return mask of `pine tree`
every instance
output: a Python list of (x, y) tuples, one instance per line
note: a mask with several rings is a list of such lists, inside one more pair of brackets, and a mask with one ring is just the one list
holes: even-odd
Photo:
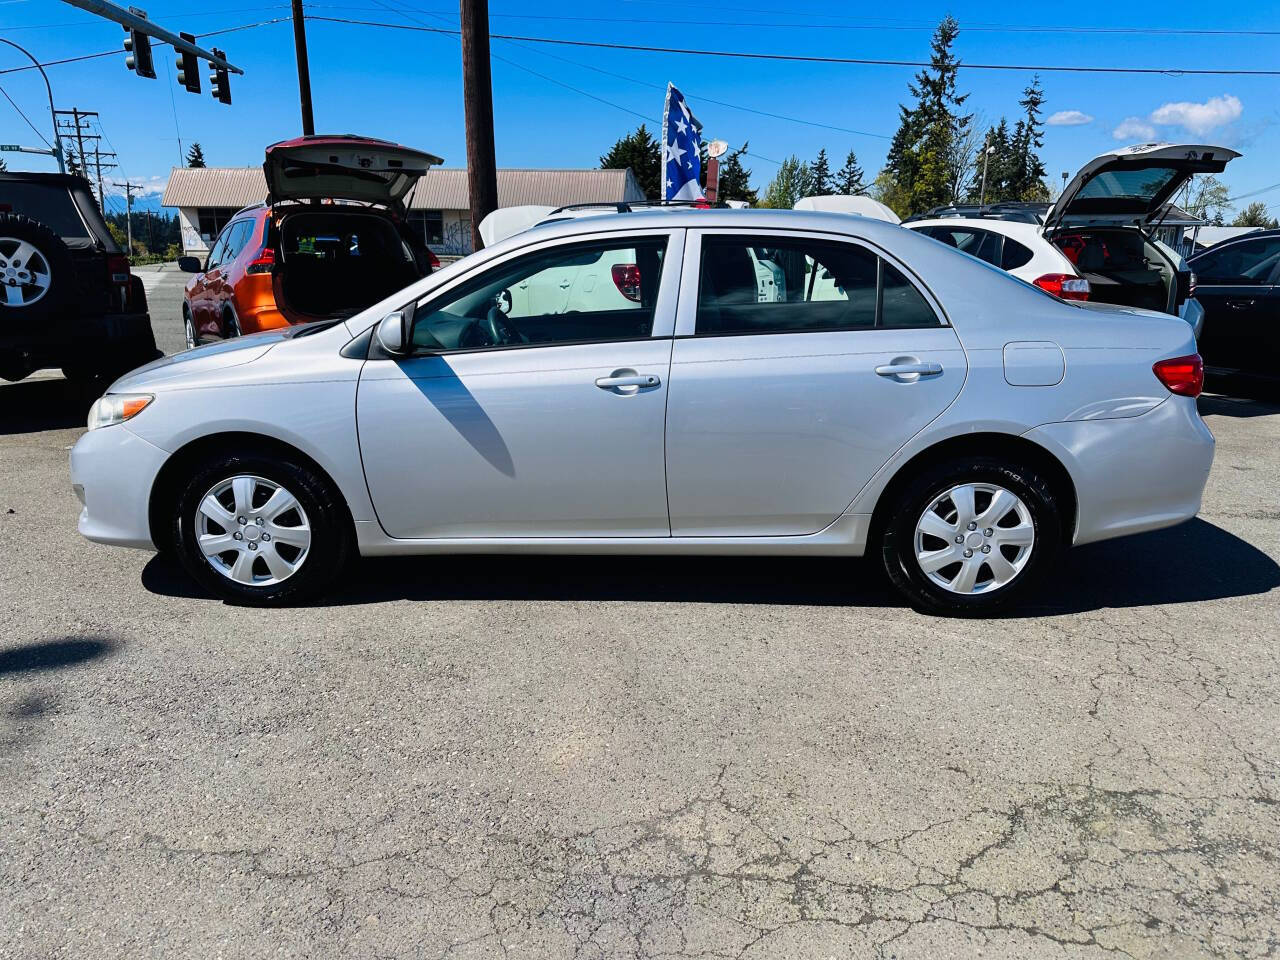
[[(985, 196), (985, 202), (992, 203), (1015, 199), (1011, 192), (1016, 160), (1008, 128), (1007, 118), (1001, 117), (999, 124), (989, 129), (982, 148), (976, 156), (968, 193), (969, 199), (974, 202), (980, 202)], [(983, 188), (984, 159), (986, 173), (985, 194)], [(984, 154), (989, 148), (990, 154)]]
[(1273, 229), (1277, 227), (1277, 219), (1268, 217), (1266, 204), (1261, 201), (1256, 201), (1246, 206), (1232, 222), (1232, 226), (1240, 226), (1261, 227), (1267, 229)]
[(761, 200), (761, 206), (779, 209), (792, 209), (797, 200), (809, 194), (804, 193), (811, 180), (811, 174), (807, 164), (802, 163), (794, 154), (782, 162), (776, 175), (766, 188), (764, 196)]
[(1043, 146), (1043, 123), (1041, 118), (1044, 95), (1037, 74), (1018, 103), (1024, 109), (1024, 117), (1016, 124), (1013, 142), (1014, 167), (1009, 199), (1025, 201), (1046, 200), (1049, 196), (1049, 190), (1045, 182), (1046, 170), (1038, 152)]
[(864, 193), (867, 187), (864, 181), (864, 172), (858, 162), (854, 151), (850, 150), (844, 165), (835, 175), (833, 184), (834, 192), (839, 194), (852, 196)]
[(70, 144), (66, 144), (64, 160), (66, 172), (72, 175), (83, 175), (78, 157), (73, 150)]
[(908, 89), (915, 102), (913, 108), (900, 104), (900, 125), (891, 143), (885, 167), (892, 185), (885, 195), (903, 208), (898, 213), (908, 213), (948, 202), (952, 186), (964, 173), (951, 168), (955, 165), (953, 146), (954, 139), (966, 130), (973, 116), (958, 112), (969, 95), (957, 93), (956, 82), (960, 61), (950, 52), (959, 31), (958, 22), (948, 14), (935, 30), (931, 43), (930, 65), (916, 74)]
[(810, 166), (810, 178), (809, 191), (805, 196), (824, 196), (835, 192), (835, 186), (830, 173), (829, 164), (825, 148), (821, 148), (816, 158)]
[(202, 148), (199, 142), (193, 142), (186, 155), (187, 165), (190, 168), (206, 168), (206, 163)]
[(608, 152), (600, 158), (600, 169), (621, 169), (630, 168), (638, 184), (648, 199), (657, 200), (663, 199), (661, 146), (642, 123), (637, 130), (618, 140)]
[(8, 168), (7, 167), (7, 163), (4, 158), (0, 158), (0, 172), (6, 172)]
[(739, 150), (726, 153), (721, 159), (719, 170), (718, 193), (717, 198), (719, 202), (736, 201), (744, 201), (753, 206), (759, 203), (757, 192), (750, 187), (751, 171), (744, 166), (740, 158), (747, 151), (748, 143), (745, 142)]

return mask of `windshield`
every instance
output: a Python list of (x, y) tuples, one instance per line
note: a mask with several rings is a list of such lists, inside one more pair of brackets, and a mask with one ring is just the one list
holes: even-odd
[(1123, 169), (1102, 172), (1084, 184), (1077, 196), (1086, 199), (1112, 199), (1121, 198), (1150, 199), (1165, 187), (1181, 171), (1168, 167), (1155, 167), (1142, 169)]

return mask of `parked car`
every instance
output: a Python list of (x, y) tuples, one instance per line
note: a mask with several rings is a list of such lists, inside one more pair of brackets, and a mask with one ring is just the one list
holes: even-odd
[(1266, 230), (1252, 233), (1214, 246), (1191, 258), (1190, 264), (1200, 279), (1196, 294), (1206, 310), (1202, 352), (1208, 365), (1274, 376), (1280, 353), (1280, 230)]
[[(502, 553), (873, 555), (905, 597), (924, 611), (981, 614), (1021, 595), (1065, 546), (1173, 525), (1196, 514), (1215, 445), (1195, 406), (1203, 371), (1186, 323), (1151, 313), (1102, 315), (1056, 297), (920, 234), (870, 218), (816, 212), (686, 209), (563, 219), (518, 233), (413, 284), (354, 316), (214, 344), (157, 362), (117, 382), (95, 407), (70, 459), (81, 533), (95, 542), (173, 551), (203, 587), (232, 602), (286, 604), (333, 588), (353, 554)], [(580, 309), (522, 305), (509, 292), (570, 265), (613, 258), (630, 264), (638, 295)], [(763, 247), (786, 276), (785, 297), (761, 303), (752, 252)], [(805, 277), (830, 272), (840, 296), (814, 300)]]
[(1142, 144), (1119, 149), (1088, 162), (1067, 185), (1059, 199), (1042, 214), (1036, 204), (1004, 204), (974, 209), (980, 216), (953, 216), (965, 208), (939, 208), (939, 217), (907, 221), (904, 225), (955, 245), (1055, 294), (1072, 299), (1155, 310), (1183, 317), (1199, 335), (1205, 312), (1194, 298), (1196, 278), (1181, 255), (1152, 236), (1167, 202), (1195, 173), (1218, 173), (1239, 154), (1222, 147), (1188, 144)]
[(182, 311), (188, 348), (208, 341), (353, 314), (431, 272), (440, 262), (406, 222), (405, 200), (421, 176), (440, 158), (386, 141), (350, 136), (309, 136), (268, 146), (264, 166), (269, 195), (264, 203), (238, 211), (217, 236), (204, 263), (191, 256), (179, 259), (179, 268), (197, 275), (186, 286)]
[(0, 377), (15, 382), (42, 368), (59, 366), (70, 379), (117, 374), (158, 357), (141, 279), (131, 274), (128, 259), (113, 240), (86, 180), (75, 175), (0, 172), (0, 371)]

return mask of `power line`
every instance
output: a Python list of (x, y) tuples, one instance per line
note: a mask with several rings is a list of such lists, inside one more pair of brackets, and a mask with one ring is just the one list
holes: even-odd
[(1227, 203), (1232, 203), (1236, 201), (1253, 197), (1280, 188), (1280, 183), (1276, 183), (1265, 187), (1236, 196), (1228, 198)]
[[(749, 60), (925, 68), (931, 66), (930, 61), (868, 58), (834, 57), (737, 51), (700, 50), (695, 49), (492, 33), (490, 38), (563, 46)], [(1170, 68), (1055, 65), (1049, 64), (1002, 64), (959, 62), (957, 69), (1002, 71), (1189, 76), (1280, 76), (1280, 69), (1270, 70), (1216, 68)], [(354, 19), (308, 15), (307, 19), (326, 22), (453, 35), (458, 35), (459, 30)]]
[(3, 87), (0, 87), (0, 92), (15, 110), (45, 145), (52, 150), (52, 145), (38, 128), (34, 124)]

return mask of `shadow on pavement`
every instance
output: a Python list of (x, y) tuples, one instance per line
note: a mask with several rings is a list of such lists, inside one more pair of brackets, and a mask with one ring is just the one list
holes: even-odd
[(114, 641), (101, 637), (67, 637), (57, 640), (47, 641), (0, 649), (0, 675), (58, 669), (72, 666), (99, 658), (112, 652), (115, 647)]
[[(368, 559), (357, 563), (342, 586), (314, 605), (336, 606), (405, 600), (438, 601), (623, 601), (762, 604), (769, 605), (899, 607), (904, 605), (872, 559), (709, 557), (577, 557), (508, 555)], [(1007, 617), (1058, 615), (1108, 608), (1192, 602), (1259, 594), (1280, 586), (1280, 566), (1262, 551), (1219, 527), (1198, 519), (1174, 528), (1067, 551), (1050, 579), (1021, 605), (1002, 614)], [(173, 558), (156, 556), (143, 568), (142, 585), (153, 593), (188, 598), (205, 596)]]
[(1270, 401), (1264, 399), (1255, 399), (1245, 396), (1230, 396), (1214, 394), (1204, 394), (1199, 398), (1198, 407), (1201, 417), (1222, 416), (1241, 418), (1280, 415), (1280, 397)]
[(110, 383), (104, 379), (81, 381), (71, 381), (60, 379), (33, 379), (0, 386), (0, 434), (20, 434), (85, 426), (89, 408)]

